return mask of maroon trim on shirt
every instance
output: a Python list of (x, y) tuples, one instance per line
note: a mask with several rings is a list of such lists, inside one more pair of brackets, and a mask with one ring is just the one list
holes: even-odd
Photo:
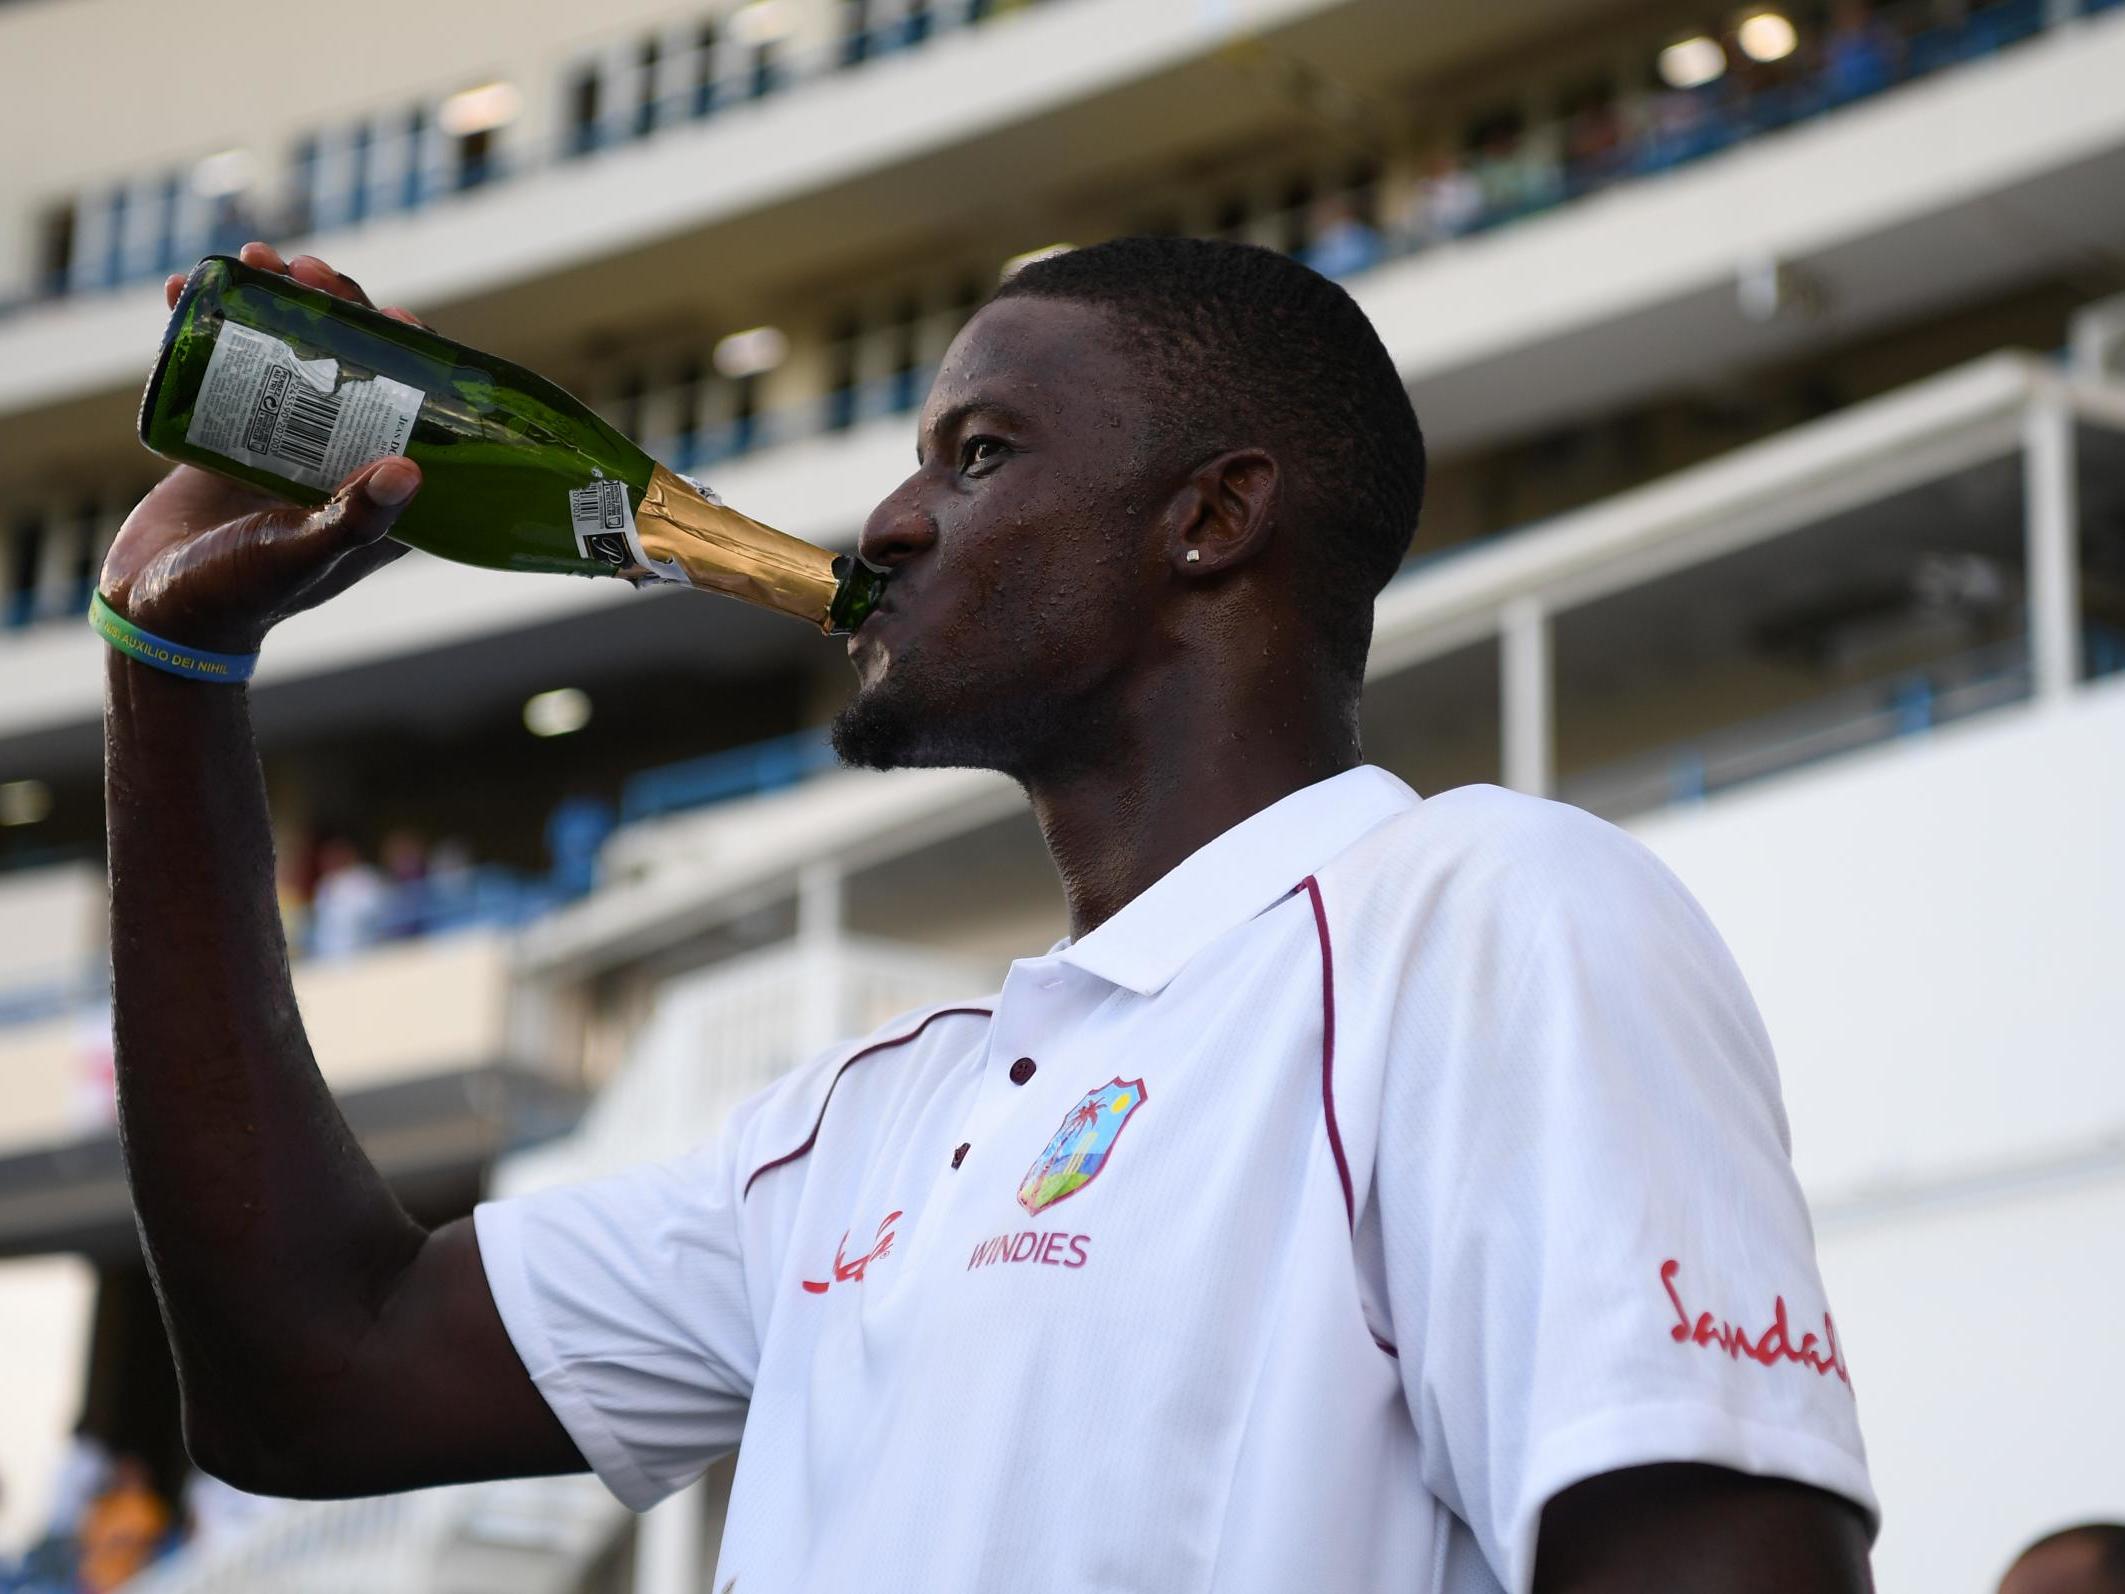
[(1332, 945), (1321, 892), (1315, 877), (1309, 875), (1302, 883), (1311, 901), (1321, 955), (1323, 1019), (1322, 1061), (1321, 1065), (1323, 1110), (1327, 1136), (1337, 1169), (1348, 1222), (1354, 1234), (1354, 1199), (1351, 1178), (1335, 1112), (1333, 1085), (1335, 1033), (1335, 1008)]
[(753, 1183), (766, 1172), (802, 1158), (813, 1149), (828, 1105), (841, 1077), (857, 1063), (879, 1052), (904, 1045), (916, 1039), (936, 1020), (947, 1016), (962, 1015), (992, 1016), (992, 1010), (967, 1007), (942, 1008), (926, 1017), (915, 1029), (904, 1035), (867, 1046), (850, 1056), (837, 1071), (820, 1106), (810, 1133), (802, 1143), (792, 1151), (759, 1166), (749, 1176), (741, 1192), (741, 1200), (748, 1196)]

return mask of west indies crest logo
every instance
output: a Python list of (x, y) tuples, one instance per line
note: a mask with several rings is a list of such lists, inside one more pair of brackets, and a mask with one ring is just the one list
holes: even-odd
[(1071, 1110), (1025, 1176), (1016, 1194), (1020, 1204), (1030, 1213), (1037, 1213), (1084, 1188), (1104, 1168), (1120, 1132), (1147, 1097), (1142, 1079), (1126, 1081), (1117, 1078), (1084, 1096)]

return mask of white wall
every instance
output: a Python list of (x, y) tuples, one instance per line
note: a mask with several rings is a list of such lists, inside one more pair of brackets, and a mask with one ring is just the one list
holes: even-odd
[(1886, 1513), (1874, 1565), (1880, 1594), (1993, 1594), (1999, 1576), (2019, 1549), (2044, 1532), (2079, 1521), (2125, 1519), (2125, 1369), (2119, 1362), (2125, 1318), (2125, 1161), (2103, 1173), (2013, 1189), (1861, 1224), (1825, 1223), (1819, 1243), (1826, 1283), (1853, 1372), (1873, 1474)]
[(2009, 710), (1754, 785), (1701, 806), (1655, 813), (1631, 827), (1681, 874), (1719, 926), (1749, 979), (1778, 1048), (1801, 1178), (1818, 1204), (1835, 1204), (2046, 1161), (2125, 1133), (2125, 822), (2125, 679), (2087, 687), (2056, 712)]
[(101, 955), (105, 940), (105, 873), (100, 864), (74, 863), (12, 873), (0, 878), (0, 971), (5, 971), (6, 983), (14, 989), (75, 980), (86, 974), (89, 961)]
[(2014, 1548), (2076, 1516), (2125, 1517), (2125, 1364), (2125, 990), (2125, 680), (2088, 686), (2060, 709), (2010, 710), (1647, 818), (1631, 827), (1673, 866), (1712, 915), (1749, 979), (1779, 1053), (1798, 1169), (1816, 1208), (1831, 1299), (1847, 1346), (1886, 1522), (1876, 1569), (1883, 1594), (1988, 1594)]
[(72, 1256), (0, 1263), (0, 1491), (0, 1557), (24, 1550), (45, 1523), (51, 1487), (70, 1432), (80, 1415), (94, 1286), (93, 1269)]

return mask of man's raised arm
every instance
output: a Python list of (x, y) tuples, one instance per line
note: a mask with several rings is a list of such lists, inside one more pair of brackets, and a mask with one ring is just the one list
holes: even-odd
[[(177, 1366), (188, 1446), (202, 1466), (245, 1489), (283, 1495), (353, 1495), (482, 1477), (580, 1469), (584, 1462), (517, 1359), (489, 1293), (469, 1219), (428, 1233), (403, 1211), (353, 1137), (317, 1070), (294, 999), (277, 905), (268, 810), (243, 687), (171, 675), (114, 651), (107, 664), (106, 767), (113, 984), (121, 1134), (141, 1235)], [(175, 469), (128, 518), (104, 567), (101, 594), (140, 629), (196, 649), (251, 653), (274, 622), (331, 597), (404, 550), (384, 536), (419, 480), (411, 462), (387, 459), (357, 474), (326, 507), (306, 512), (189, 466)], [(313, 257), (289, 265), (254, 243), (243, 258), (352, 299), (360, 289)]]

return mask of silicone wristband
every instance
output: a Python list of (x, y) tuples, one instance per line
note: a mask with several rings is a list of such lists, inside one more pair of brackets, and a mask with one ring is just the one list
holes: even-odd
[(224, 654), (186, 647), (142, 630), (112, 609), (98, 592), (92, 599), (88, 622), (106, 642), (114, 648), (146, 664), (187, 678), (229, 683), (245, 682), (255, 670), (259, 654)]

